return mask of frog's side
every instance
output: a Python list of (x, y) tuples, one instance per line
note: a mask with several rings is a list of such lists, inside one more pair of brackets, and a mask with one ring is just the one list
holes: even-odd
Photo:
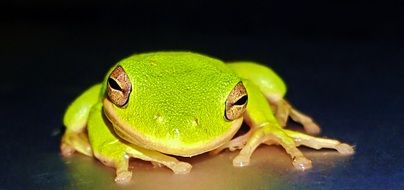
[[(286, 92), (286, 87), (281, 78), (269, 68), (250, 62), (241, 62), (226, 64), (218, 60), (198, 54), (186, 52), (158, 52), (135, 55), (125, 59), (110, 69), (103, 82), (88, 89), (69, 106), (65, 114), (64, 121), (66, 131), (62, 139), (61, 148), (62, 154), (66, 156), (77, 151), (89, 156), (94, 156), (106, 165), (116, 168), (116, 182), (121, 183), (129, 182), (132, 172), (128, 170), (129, 157), (136, 158), (167, 166), (176, 173), (189, 173), (191, 165), (168, 155), (183, 156), (191, 156), (210, 151), (217, 153), (226, 148), (231, 150), (242, 149), (233, 161), (234, 166), (247, 166), (251, 155), (260, 144), (280, 144), (291, 157), (295, 168), (303, 170), (311, 167), (311, 162), (296, 147), (303, 145), (316, 149), (325, 148), (335, 149), (342, 154), (350, 154), (354, 152), (351, 146), (335, 140), (315, 137), (283, 128), (289, 116), (294, 120), (302, 124), (309, 134), (318, 134), (321, 130), (309, 117), (299, 112), (283, 99)], [(232, 139), (244, 120), (250, 127), (249, 132), (236, 138)]]

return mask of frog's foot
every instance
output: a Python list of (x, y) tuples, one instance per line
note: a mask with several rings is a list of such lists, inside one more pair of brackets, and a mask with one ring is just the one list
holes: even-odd
[(285, 133), (281, 128), (277, 127), (272, 127), (268, 125), (256, 129), (248, 140), (247, 144), (244, 147), (240, 152), (239, 155), (234, 158), (233, 163), (234, 166), (240, 167), (248, 165), (250, 161), (250, 158), (255, 149), (261, 144), (280, 144), (286, 151), (291, 157), (293, 161), (293, 165), (296, 169), (303, 170), (308, 169), (312, 167), (311, 161), (304, 156), (301, 151), (296, 148), (297, 146), (293, 138), (292, 138)]
[(132, 145), (128, 145), (117, 140), (113, 142), (104, 143), (104, 147), (100, 148), (101, 151), (96, 151), (95, 156), (102, 162), (106, 165), (116, 168), (116, 176), (115, 181), (120, 184), (126, 184), (131, 181), (132, 173), (128, 168), (129, 162), (129, 158), (137, 158), (143, 160), (152, 162), (153, 165), (163, 165), (169, 168), (176, 174), (184, 174), (189, 173), (192, 167), (189, 163), (179, 161), (173, 157), (171, 157), (156, 151), (146, 149)]
[(295, 121), (302, 124), (305, 130), (308, 134), (315, 135), (319, 134), (321, 130), (319, 126), (308, 116), (302, 113), (297, 110), (285, 100), (283, 99), (276, 100), (271, 100), (271, 98), (269, 98), (270, 101), (275, 108), (276, 109), (276, 113), (275, 115), (279, 123), (282, 127), (285, 127), (289, 116)]
[(341, 143), (340, 141), (332, 139), (330, 139), (315, 137), (298, 132), (289, 130), (284, 130), (288, 136), (292, 137), (298, 146), (302, 145), (315, 149), (327, 148), (336, 150), (340, 153), (344, 155), (350, 155), (354, 153), (354, 149), (352, 146), (345, 143)]
[(214, 150), (209, 153), (215, 155), (226, 149), (230, 149), (228, 150), (233, 151), (240, 149), (241, 149), (244, 147), (252, 132), (251, 131), (253, 130), (249, 130), (248, 132), (244, 134), (233, 139), (226, 143)]
[(70, 156), (76, 151), (77, 151), (83, 154), (91, 157), (92, 155), (92, 151), (91, 146), (89, 142), (87, 134), (84, 132), (74, 132), (67, 129), (63, 136), (60, 148), (62, 155), (68, 157), (66, 156)]

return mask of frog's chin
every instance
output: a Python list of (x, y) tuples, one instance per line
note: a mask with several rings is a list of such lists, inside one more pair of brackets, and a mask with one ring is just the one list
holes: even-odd
[(158, 151), (163, 153), (172, 155), (188, 157), (204, 153), (215, 149), (227, 142), (233, 137), (240, 127), (243, 121), (242, 117), (238, 119), (233, 121), (232, 125), (228, 131), (220, 137), (210, 141), (206, 142), (196, 143), (191, 145), (177, 146), (168, 146), (166, 142), (162, 142), (158, 141), (156, 142), (146, 139), (140, 134), (136, 133), (132, 128), (126, 121), (119, 119), (119, 118), (114, 110), (114, 104), (106, 98), (103, 101), (103, 108), (105, 115), (111, 123), (116, 134), (121, 138), (131, 144), (144, 148)]

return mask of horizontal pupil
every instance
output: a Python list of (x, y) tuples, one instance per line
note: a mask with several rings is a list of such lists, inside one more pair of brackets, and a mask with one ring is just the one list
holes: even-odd
[(246, 95), (244, 95), (244, 96), (237, 100), (234, 104), (235, 105), (244, 105), (247, 101), (248, 100), (248, 96)]
[(121, 91), (122, 91), (122, 89), (114, 79), (110, 78), (109, 77), (108, 82), (110, 87), (116, 90)]

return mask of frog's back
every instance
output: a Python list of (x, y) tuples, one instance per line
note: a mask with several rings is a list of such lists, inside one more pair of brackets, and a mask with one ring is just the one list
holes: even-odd
[(195, 72), (206, 74), (210, 72), (224, 71), (228, 71), (227, 67), (222, 61), (210, 57), (195, 53), (189, 52), (154, 52), (152, 53), (136, 54), (129, 57), (118, 63), (121, 64), (125, 64), (129, 69), (136, 70), (144, 74), (158, 76), (162, 77), (165, 76), (174, 76), (187, 74)]

